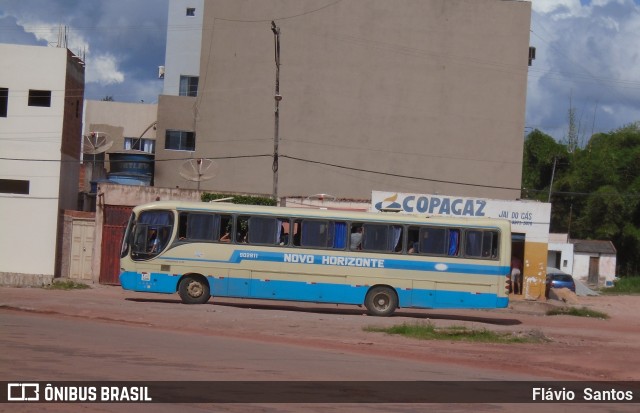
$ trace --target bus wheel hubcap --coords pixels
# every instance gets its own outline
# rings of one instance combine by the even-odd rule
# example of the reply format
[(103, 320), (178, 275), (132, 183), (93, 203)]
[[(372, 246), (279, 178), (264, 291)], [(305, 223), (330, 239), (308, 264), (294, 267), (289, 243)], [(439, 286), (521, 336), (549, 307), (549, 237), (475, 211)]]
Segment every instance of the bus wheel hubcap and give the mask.
[(389, 301), (386, 296), (382, 295), (378, 295), (380, 296), (377, 296), (375, 302), (376, 304), (379, 309), (384, 309), (388, 307), (389, 303)]
[(188, 288), (188, 292), (190, 296), (194, 297), (198, 297), (202, 295), (203, 291), (202, 285), (197, 282), (193, 282), (189, 284)]

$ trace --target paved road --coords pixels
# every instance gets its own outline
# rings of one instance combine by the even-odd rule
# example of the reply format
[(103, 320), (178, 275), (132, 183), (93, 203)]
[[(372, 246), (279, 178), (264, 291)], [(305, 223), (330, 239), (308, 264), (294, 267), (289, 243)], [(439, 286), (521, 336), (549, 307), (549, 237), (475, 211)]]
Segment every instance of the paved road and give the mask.
[(0, 324), (2, 328), (0, 339), (0, 376), (17, 380), (177, 380), (367, 380), (435, 380), (504, 379), (500, 375), (478, 370), (461, 369), (456, 366), (436, 365), (372, 356), (364, 356), (304, 347), (270, 343), (146, 327), (139, 327), (87, 319), (75, 319), (39, 314), (26, 314), (10, 311), (0, 311)]
[[(237, 306), (186, 306), (178, 304), (172, 299), (152, 301), (114, 289), (80, 292), (52, 292), (21, 289), (0, 289), (0, 380), (13, 381), (83, 381), (134, 380), (138, 381), (251, 380), (287, 381), (334, 380), (431, 380), (446, 381), (469, 380), (530, 380), (541, 378), (522, 373), (433, 362), (428, 358), (406, 359), (393, 354), (371, 354), (349, 351), (355, 343), (360, 346), (375, 345), (358, 338), (346, 342), (345, 350), (337, 346), (309, 346), (309, 340), (320, 340), (320, 336), (308, 335), (309, 331), (329, 325), (348, 331), (354, 320), (360, 321), (362, 316), (349, 312), (327, 313), (253, 309)], [(126, 404), (44, 404), (32, 405), (0, 404), (0, 412), (67, 412), (71, 411), (94, 412), (168, 412), (172, 411), (267, 412), (377, 412), (470, 411), (469, 405), (353, 404), (229, 404), (219, 405), (185, 404)], [(545, 407), (566, 412), (636, 412), (638, 405), (565, 405), (557, 406), (488, 404), (472, 406), (472, 410), (498, 412), (538, 412)], [(239, 328), (241, 334), (234, 334), (232, 324), (248, 317), (262, 321), (248, 332), (243, 321)], [(288, 329), (298, 331), (303, 323), (307, 328), (304, 346), (290, 334), (277, 338)], [(327, 329), (322, 342), (345, 340), (342, 333), (334, 338)], [(362, 330), (354, 329), (354, 337), (362, 334)], [(276, 335), (261, 335), (264, 330)], [(267, 324), (278, 321), (278, 327)]]

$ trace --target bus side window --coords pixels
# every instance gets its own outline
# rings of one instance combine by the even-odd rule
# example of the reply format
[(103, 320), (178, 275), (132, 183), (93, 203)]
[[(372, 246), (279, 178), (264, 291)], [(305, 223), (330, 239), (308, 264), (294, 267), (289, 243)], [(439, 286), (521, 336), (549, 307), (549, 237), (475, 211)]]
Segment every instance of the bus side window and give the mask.
[(217, 241), (220, 223), (220, 216), (218, 215), (201, 213), (189, 213), (187, 220), (187, 239), (197, 241)]
[(178, 225), (178, 240), (183, 240), (187, 238), (187, 231), (188, 213), (184, 212), (180, 212), (179, 214)]
[(460, 229), (450, 229), (449, 232), (449, 238), (448, 255), (451, 256), (457, 256), (459, 252), (460, 233)]
[[(299, 228), (299, 232), (294, 235), (294, 241), (294, 245), (309, 248), (321, 248), (344, 249), (346, 245), (347, 226), (345, 222), (341, 222), (312, 219), (297, 219), (293, 228)], [(295, 236), (300, 235), (296, 241)]]
[(237, 217), (235, 230), (236, 232), (236, 243), (247, 243), (248, 239), (249, 217), (245, 216)]
[[(231, 215), (222, 215), (210, 213), (203, 213), (181, 212), (179, 216), (178, 233), (178, 240), (181, 241), (230, 242), (229, 234), (232, 227), (232, 219)], [(227, 234), (227, 238), (223, 239), (225, 234)]]
[(391, 247), (393, 252), (398, 253), (402, 252), (403, 248), (403, 231), (404, 227), (399, 225), (394, 225), (391, 227), (392, 235), (392, 243)]
[(439, 227), (422, 227), (420, 233), (420, 252), (429, 255), (445, 255), (447, 247), (447, 229)]
[(288, 235), (286, 232), (289, 226), (289, 218), (256, 216), (252, 216), (250, 217), (240, 217), (243, 218), (247, 218), (247, 242), (251, 244), (266, 245), (283, 245), (288, 244)]
[(402, 231), (403, 227), (398, 225), (376, 224), (367, 224), (363, 224), (361, 248), (366, 251), (387, 252), (396, 252), (399, 245), (401, 249)]
[(498, 233), (495, 231), (471, 230), (467, 230), (465, 233), (465, 256), (475, 258), (495, 259), (498, 255)]
[(362, 240), (364, 228), (362, 223), (352, 223), (350, 231), (350, 242), (349, 249), (353, 251), (362, 250)]
[(407, 233), (407, 254), (416, 254), (420, 252), (419, 243), (419, 227), (409, 227)]
[(300, 220), (295, 220), (293, 224), (293, 229), (292, 233), (293, 233), (292, 239), (294, 247), (295, 246), (301, 246), (301, 227)]
[(232, 238), (231, 236), (233, 229), (233, 221), (231, 215), (220, 215), (220, 223), (218, 232), (215, 234), (220, 242), (231, 242)]

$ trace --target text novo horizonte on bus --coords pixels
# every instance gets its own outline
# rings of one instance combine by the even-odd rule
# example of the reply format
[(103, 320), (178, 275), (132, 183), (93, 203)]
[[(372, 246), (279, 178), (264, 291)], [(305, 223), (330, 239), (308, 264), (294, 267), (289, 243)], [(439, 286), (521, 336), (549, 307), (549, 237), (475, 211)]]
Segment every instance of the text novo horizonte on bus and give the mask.
[[(332, 256), (322, 255), (320, 261), (322, 265), (352, 266), (359, 267), (384, 268), (384, 260), (382, 259), (338, 256)], [(315, 255), (305, 254), (284, 254), (284, 262), (292, 263), (315, 264)]]

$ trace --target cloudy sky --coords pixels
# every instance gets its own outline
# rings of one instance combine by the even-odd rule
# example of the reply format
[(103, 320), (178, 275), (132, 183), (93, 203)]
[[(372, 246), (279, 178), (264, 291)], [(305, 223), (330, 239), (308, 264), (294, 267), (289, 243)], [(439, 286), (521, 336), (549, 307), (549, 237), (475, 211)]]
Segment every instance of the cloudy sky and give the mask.
[[(569, 107), (573, 108), (582, 143), (594, 132), (607, 132), (640, 120), (640, 0), (532, 0), (531, 45), (537, 48), (536, 59), (529, 71), (526, 120), (527, 130), (537, 128), (561, 141), (567, 137)], [(0, 0), (0, 42), (39, 45), (58, 43), (60, 25), (67, 25), (68, 48), (86, 57), (86, 95), (87, 99), (101, 99), (108, 95), (121, 102), (156, 102), (163, 83), (157, 79), (157, 67), (164, 63), (168, 0)]]
[(158, 66), (164, 64), (167, 24), (168, 0), (0, 0), (0, 42), (33, 45), (54, 45), (58, 43), (60, 27), (68, 26), (67, 43), (69, 49), (80, 56), (85, 56), (86, 66), (86, 99), (100, 100), (108, 95), (121, 102), (156, 102), (162, 89), (162, 81), (157, 78)]

